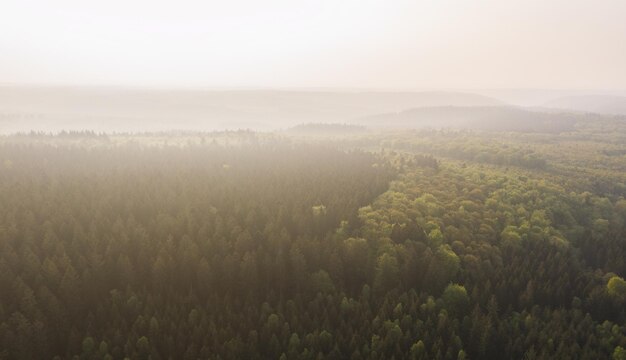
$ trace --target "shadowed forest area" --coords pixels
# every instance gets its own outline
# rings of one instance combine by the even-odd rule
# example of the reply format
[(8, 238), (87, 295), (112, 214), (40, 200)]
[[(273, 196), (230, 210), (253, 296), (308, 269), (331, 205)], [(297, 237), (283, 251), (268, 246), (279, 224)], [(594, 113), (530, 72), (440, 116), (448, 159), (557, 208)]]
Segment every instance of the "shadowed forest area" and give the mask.
[(626, 344), (626, 155), (624, 122), (606, 119), (573, 123), (571, 132), (507, 132), (452, 130), (373, 131), (346, 125), (308, 124), (283, 133), (257, 133), (250, 131), (109, 134), (88, 132), (34, 133), (3, 136), (0, 143), (0, 359), (62, 358), (93, 359), (261, 359), (499, 359), (624, 359)]

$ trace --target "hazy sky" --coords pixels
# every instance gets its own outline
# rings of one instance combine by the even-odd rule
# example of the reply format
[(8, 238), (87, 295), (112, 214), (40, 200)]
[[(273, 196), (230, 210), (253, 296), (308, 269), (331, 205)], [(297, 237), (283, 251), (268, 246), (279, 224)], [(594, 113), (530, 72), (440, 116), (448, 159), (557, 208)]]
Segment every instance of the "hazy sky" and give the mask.
[(195, 1), (123, 0), (2, 0), (0, 6), (0, 83), (37, 83), (159, 86), (248, 87), (325, 87), (426, 89), (499, 88), (626, 89), (626, 0), (397, 0), (268, 1), (250, 0)]

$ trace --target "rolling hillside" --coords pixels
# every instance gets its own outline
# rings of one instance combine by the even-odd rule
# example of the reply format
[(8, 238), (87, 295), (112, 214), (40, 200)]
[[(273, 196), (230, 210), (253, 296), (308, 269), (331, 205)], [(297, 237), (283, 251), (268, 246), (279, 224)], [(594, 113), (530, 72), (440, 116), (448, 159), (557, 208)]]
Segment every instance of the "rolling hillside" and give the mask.
[(358, 119), (354, 122), (373, 128), (446, 128), (500, 131), (538, 132), (565, 132), (573, 130), (574, 124), (583, 118), (580, 114), (568, 113), (540, 112), (522, 108), (502, 106), (478, 107), (444, 106), (442, 107), (431, 107), (415, 108), (396, 113), (386, 113)]
[(617, 114), (626, 115), (626, 96), (587, 95), (589, 96), (573, 96), (557, 98), (544, 104), (545, 107), (571, 110), (584, 112), (588, 112), (604, 114)]
[(0, 133), (35, 130), (42, 131), (75, 130), (115, 131), (210, 130), (247, 128), (259, 130), (270, 130), (289, 127), (302, 123), (319, 122), (344, 122), (348, 120), (373, 114), (400, 110), (413, 107), (454, 105), (459, 106), (495, 106), (503, 103), (488, 97), (466, 93), (430, 92), (346, 92), (249, 90), (233, 91), (172, 90), (107, 88), (0, 87)]

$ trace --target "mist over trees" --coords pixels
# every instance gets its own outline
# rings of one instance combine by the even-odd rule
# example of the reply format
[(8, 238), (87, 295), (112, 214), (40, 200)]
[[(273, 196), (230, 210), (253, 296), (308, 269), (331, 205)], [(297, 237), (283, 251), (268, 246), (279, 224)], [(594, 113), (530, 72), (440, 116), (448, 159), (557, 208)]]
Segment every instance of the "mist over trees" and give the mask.
[(106, 134), (91, 132), (33, 133), (1, 137), (0, 154), (0, 358), (162, 359), (175, 358), (383, 359), (620, 358), (626, 349), (626, 172), (623, 123), (606, 120), (580, 124), (570, 133), (535, 133), (438, 130), (343, 132), (344, 126), (322, 125), (322, 130), (341, 130), (330, 137), (319, 134), (313, 124), (313, 135), (260, 134), (249, 131), (204, 133)]
[(0, 8), (0, 360), (362, 360), (626, 360), (626, 1), (489, 1), (296, 1), (2, 0)]

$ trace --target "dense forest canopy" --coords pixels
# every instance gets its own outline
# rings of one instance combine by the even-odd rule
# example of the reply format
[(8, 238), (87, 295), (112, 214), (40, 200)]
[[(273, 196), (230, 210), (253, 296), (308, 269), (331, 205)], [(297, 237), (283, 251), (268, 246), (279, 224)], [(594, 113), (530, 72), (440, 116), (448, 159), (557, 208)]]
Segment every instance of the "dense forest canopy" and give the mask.
[(590, 1), (415, 0), (289, 1), (281, 0), (181, 1), (121, 0), (91, 1), (0, 0), (0, 360), (549, 360), (626, 360), (626, 0)]
[(348, 133), (333, 137), (254, 133), (249, 131), (209, 133), (109, 134), (64, 132), (56, 135), (34, 133), (0, 137), (0, 359), (64, 358), (95, 359), (233, 359), (237, 358), (316, 359), (625, 359), (626, 355), (626, 153), (624, 123), (609, 120), (575, 124), (564, 133), (532, 133), (435, 130)]

